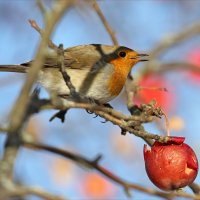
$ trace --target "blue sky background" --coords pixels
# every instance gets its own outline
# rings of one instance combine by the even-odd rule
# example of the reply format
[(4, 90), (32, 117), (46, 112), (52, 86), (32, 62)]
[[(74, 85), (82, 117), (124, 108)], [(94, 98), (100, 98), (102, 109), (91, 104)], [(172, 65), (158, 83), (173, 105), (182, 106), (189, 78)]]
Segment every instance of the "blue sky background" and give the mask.
[[(127, 134), (125, 137), (120, 135), (120, 129), (110, 123), (101, 124), (102, 119), (98, 117), (94, 119), (83, 110), (70, 110), (66, 117), (66, 122), (63, 124), (56, 120), (50, 123), (48, 120), (55, 111), (46, 111), (32, 117), (31, 122), (32, 125), (30, 129), (38, 140), (48, 144), (74, 151), (90, 158), (94, 158), (99, 153), (104, 156), (101, 164), (124, 179), (147, 187), (156, 188), (149, 180), (144, 169), (143, 154), (143, 141), (135, 136)], [(193, 23), (200, 20), (200, 14), (199, 10), (200, 4), (199, 0), (184, 1), (174, 0), (103, 0), (98, 2), (104, 14), (111, 26), (115, 31), (120, 44), (143, 52), (150, 52), (164, 36), (184, 29)], [(0, 0), (0, 64), (13, 64), (22, 63), (30, 60), (34, 57), (40, 38), (37, 32), (32, 29), (27, 21), (29, 19), (35, 19), (41, 27), (43, 23), (42, 17), (34, 0)], [(56, 156), (45, 152), (44, 153), (22, 149), (19, 153), (16, 163), (15, 173), (18, 180), (23, 183), (32, 186), (37, 185), (53, 193), (65, 195), (73, 199), (90, 198), (83, 195), (80, 188), (84, 185), (82, 178), (91, 172), (69, 162), (68, 166), (70, 166), (63, 174), (64, 181), (58, 181), (51, 175), (56, 173), (53, 167), (57, 161)], [(200, 83), (192, 81), (185, 74), (178, 71), (168, 73), (165, 77), (174, 87), (172, 91), (175, 91), (177, 96), (175, 109), (168, 115), (173, 116), (179, 116), (184, 120), (185, 124), (184, 129), (178, 132), (172, 132), (172, 135), (182, 136), (186, 136), (186, 141), (195, 151), (199, 159), (200, 155), (199, 140), (200, 125), (199, 121), (200, 109)], [(97, 16), (96, 13), (86, 7), (77, 7), (69, 10), (57, 26), (52, 37), (53, 41), (57, 44), (63, 43), (65, 48), (77, 45), (92, 43), (112, 44), (109, 36)], [(10, 110), (16, 99), (24, 80), (25, 75), (6, 73), (0, 73), (0, 122), (5, 123)], [(200, 47), (200, 37), (193, 37), (193, 38), (168, 50), (160, 59), (164, 61), (184, 61), (188, 52)], [(127, 199), (120, 185), (113, 184), (115, 194), (109, 198), (113, 199)], [(120, 97), (110, 103), (117, 109), (128, 114), (125, 103)], [(133, 199), (160, 199), (155, 197), (151, 197), (133, 190)], [(146, 126), (146, 130), (153, 133), (160, 134), (159, 130), (153, 123)], [(0, 151), (2, 156), (5, 137), (2, 133), (0, 136)], [(137, 72), (142, 65), (138, 65), (134, 70), (133, 76)], [(46, 92), (42, 89), (42, 96), (47, 96)], [(124, 146), (120, 147), (123, 143), (128, 150), (124, 152)], [(199, 175), (195, 181), (200, 182)], [(39, 198), (30, 197), (30, 199), (35, 200)], [(45, 1), (49, 6), (51, 1)], [(191, 192), (187, 188), (186, 191)]]

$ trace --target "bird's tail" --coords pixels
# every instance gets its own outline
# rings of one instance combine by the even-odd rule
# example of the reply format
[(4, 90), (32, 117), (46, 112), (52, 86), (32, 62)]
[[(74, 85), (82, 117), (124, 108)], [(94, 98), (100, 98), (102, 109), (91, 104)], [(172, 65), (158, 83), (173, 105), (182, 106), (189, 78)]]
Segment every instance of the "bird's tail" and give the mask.
[(19, 65), (0, 65), (0, 72), (13, 72), (22, 73), (26, 73), (28, 69), (27, 66)]

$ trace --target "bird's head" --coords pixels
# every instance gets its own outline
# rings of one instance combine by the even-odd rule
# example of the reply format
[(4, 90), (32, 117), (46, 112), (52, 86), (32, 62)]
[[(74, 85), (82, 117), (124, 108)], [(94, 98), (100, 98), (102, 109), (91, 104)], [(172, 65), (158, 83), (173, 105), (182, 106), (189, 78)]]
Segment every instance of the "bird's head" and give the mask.
[(126, 47), (122, 46), (108, 46), (104, 45), (106, 46), (102, 46), (103, 51), (110, 55), (111, 62), (110, 60), (110, 62), (116, 66), (120, 66), (120, 68), (123, 68), (129, 72), (132, 68), (133, 66), (139, 62), (141, 62), (148, 61), (147, 56), (148, 58), (148, 54), (140, 53), (136, 52), (136, 51)]

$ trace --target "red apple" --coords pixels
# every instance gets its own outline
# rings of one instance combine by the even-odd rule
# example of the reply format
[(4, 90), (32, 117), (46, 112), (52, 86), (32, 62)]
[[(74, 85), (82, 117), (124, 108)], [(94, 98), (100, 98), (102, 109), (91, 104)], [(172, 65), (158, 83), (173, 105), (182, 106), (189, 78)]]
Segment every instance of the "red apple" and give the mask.
[(159, 188), (163, 190), (172, 190), (181, 188), (186, 186), (192, 183), (196, 177), (198, 172), (198, 161), (196, 156), (194, 152), (191, 147), (184, 143), (185, 138), (181, 137), (170, 137), (169, 141), (166, 143), (155, 142), (151, 148), (151, 150), (148, 150), (146, 145), (144, 145), (144, 158), (146, 171), (148, 176), (153, 183)]
[[(138, 85), (146, 88), (139, 90), (136, 96), (133, 100), (135, 104), (142, 104), (142, 103), (146, 104), (150, 102), (152, 100), (156, 100), (157, 104), (155, 105), (158, 106), (164, 109), (165, 113), (166, 112), (172, 111), (170, 110), (173, 109), (174, 101), (173, 95), (171, 91), (172, 91), (171, 87), (167, 81), (161, 76), (153, 74), (150, 74), (143, 77), (142, 78), (139, 82)], [(156, 89), (155, 88), (165, 88), (169, 91), (167, 92), (162, 90)]]

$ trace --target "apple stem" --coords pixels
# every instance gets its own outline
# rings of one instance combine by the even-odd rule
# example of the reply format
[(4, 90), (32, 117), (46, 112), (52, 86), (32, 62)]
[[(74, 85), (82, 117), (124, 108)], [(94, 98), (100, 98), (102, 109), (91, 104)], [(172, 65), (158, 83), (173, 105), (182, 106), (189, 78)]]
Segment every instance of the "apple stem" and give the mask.
[(167, 136), (170, 136), (170, 127), (169, 120), (165, 112), (163, 110), (163, 114), (165, 118), (166, 128)]

